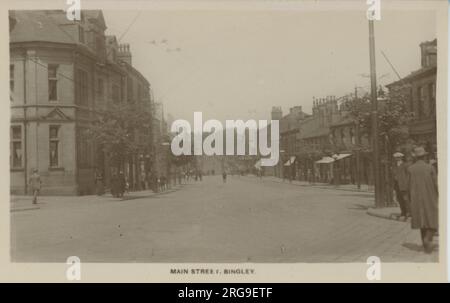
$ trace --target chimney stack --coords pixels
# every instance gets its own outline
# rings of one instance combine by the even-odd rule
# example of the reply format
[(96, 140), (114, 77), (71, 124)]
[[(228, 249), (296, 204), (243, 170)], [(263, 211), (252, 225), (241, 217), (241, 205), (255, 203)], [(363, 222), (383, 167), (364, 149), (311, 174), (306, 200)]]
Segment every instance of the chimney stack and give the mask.
[(129, 44), (120, 44), (119, 47), (118, 58), (123, 61), (129, 64), (130, 65), (132, 65), (132, 57)]

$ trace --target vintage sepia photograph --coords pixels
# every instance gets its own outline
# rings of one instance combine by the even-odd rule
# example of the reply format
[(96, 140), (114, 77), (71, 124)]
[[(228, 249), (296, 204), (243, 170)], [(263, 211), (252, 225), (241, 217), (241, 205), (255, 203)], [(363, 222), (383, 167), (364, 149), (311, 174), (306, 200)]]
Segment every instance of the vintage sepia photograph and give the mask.
[[(70, 257), (85, 263), (238, 263), (243, 265), (226, 268), (239, 275), (246, 264), (337, 263), (422, 263), (437, 264), (447, 259), (441, 250), (447, 237), (442, 206), (447, 195), (440, 177), (446, 167), (446, 130), (438, 135), (439, 110), (445, 117), (447, 97), (446, 81), (441, 83), (439, 48), (448, 42), (439, 40), (437, 13), (433, 5), (398, 6), (368, 5), (365, 0), (346, 9), (316, 1), (306, 1), (310, 5), (288, 8), (235, 9), (173, 7), (169, 9), (125, 7), (85, 7), (83, 1), (60, 8), (9, 9), (9, 131), (10, 263), (65, 263)], [(183, 266), (171, 265), (171, 274), (183, 274)]]

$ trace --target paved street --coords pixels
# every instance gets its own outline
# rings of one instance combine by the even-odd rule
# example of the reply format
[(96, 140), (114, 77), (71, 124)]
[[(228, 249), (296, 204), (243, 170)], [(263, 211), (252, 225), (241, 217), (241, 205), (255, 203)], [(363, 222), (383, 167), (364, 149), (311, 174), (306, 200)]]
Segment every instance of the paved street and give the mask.
[(32, 209), (12, 212), (12, 257), (15, 262), (64, 262), (68, 256), (76, 255), (86, 262), (365, 262), (368, 256), (378, 256), (385, 262), (428, 262), (437, 260), (437, 251), (428, 256), (422, 252), (418, 231), (411, 231), (408, 223), (394, 221), (373, 217), (366, 214), (366, 208), (374, 203), (370, 193), (344, 191), (301, 186), (258, 179), (254, 177), (229, 177), (227, 183), (223, 184), (220, 176), (204, 177), (203, 182), (192, 182), (165, 193), (155, 194), (148, 192), (134, 193), (123, 200), (106, 197), (43, 197), (38, 209)]

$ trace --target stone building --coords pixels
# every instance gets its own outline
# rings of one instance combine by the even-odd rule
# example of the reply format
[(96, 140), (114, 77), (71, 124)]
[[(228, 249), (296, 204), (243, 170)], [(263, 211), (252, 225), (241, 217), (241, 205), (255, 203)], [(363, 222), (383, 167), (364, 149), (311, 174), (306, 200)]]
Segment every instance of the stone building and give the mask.
[(280, 140), (279, 145), (280, 155), (278, 165), (272, 169), (273, 173), (268, 169), (266, 169), (268, 174), (273, 174), (280, 177), (283, 176), (293, 178), (295, 178), (296, 172), (295, 166), (296, 158), (296, 153), (298, 146), (298, 142), (299, 126), (302, 121), (311, 116), (304, 112), (301, 106), (295, 106), (290, 108), (288, 113), (283, 116), (281, 107), (272, 107), (271, 120), (279, 120), (279, 136)]
[[(328, 181), (329, 177), (326, 173), (326, 170), (320, 166), (316, 166), (315, 162), (325, 156), (333, 154), (334, 150), (330, 134), (330, 126), (341, 119), (341, 114), (335, 96), (328, 96), (324, 98), (313, 98), (312, 115), (300, 124), (300, 131), (298, 139), (298, 147), (297, 151), (298, 159), (297, 169), (300, 180), (322, 179), (322, 181)], [(320, 173), (316, 170), (320, 169)]]
[(387, 85), (390, 95), (406, 103), (407, 110), (414, 113), (414, 119), (409, 126), (409, 134), (412, 140), (417, 144), (424, 145), (428, 152), (433, 152), (436, 147), (437, 138), (436, 127), (436, 86), (437, 64), (437, 39), (430, 41), (426, 41), (420, 44), (421, 58), (421, 67), (403, 78)]
[(81, 11), (81, 20), (69, 21), (63, 10), (41, 11), (24, 11), (10, 12), (10, 79), (11, 113), (10, 161), (11, 189), (12, 193), (24, 193), (27, 189), (27, 180), (32, 170), (36, 168), (41, 174), (43, 183), (42, 194), (90, 194), (94, 192), (94, 170), (101, 169), (108, 180), (110, 173), (107, 158), (99, 148), (85, 133), (94, 114), (99, 110), (107, 108), (109, 104), (129, 101), (138, 98), (146, 106), (150, 106), (150, 84), (131, 64), (131, 54), (128, 46), (119, 45), (115, 37), (105, 35), (106, 26), (102, 11)]

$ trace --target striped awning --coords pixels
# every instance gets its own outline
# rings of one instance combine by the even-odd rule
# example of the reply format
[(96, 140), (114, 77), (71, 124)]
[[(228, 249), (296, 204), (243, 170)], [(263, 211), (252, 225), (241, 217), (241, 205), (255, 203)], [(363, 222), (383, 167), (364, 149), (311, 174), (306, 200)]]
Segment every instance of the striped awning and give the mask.
[(323, 158), (315, 162), (315, 163), (320, 164), (327, 164), (331, 163), (335, 161), (332, 157), (323, 157)]

